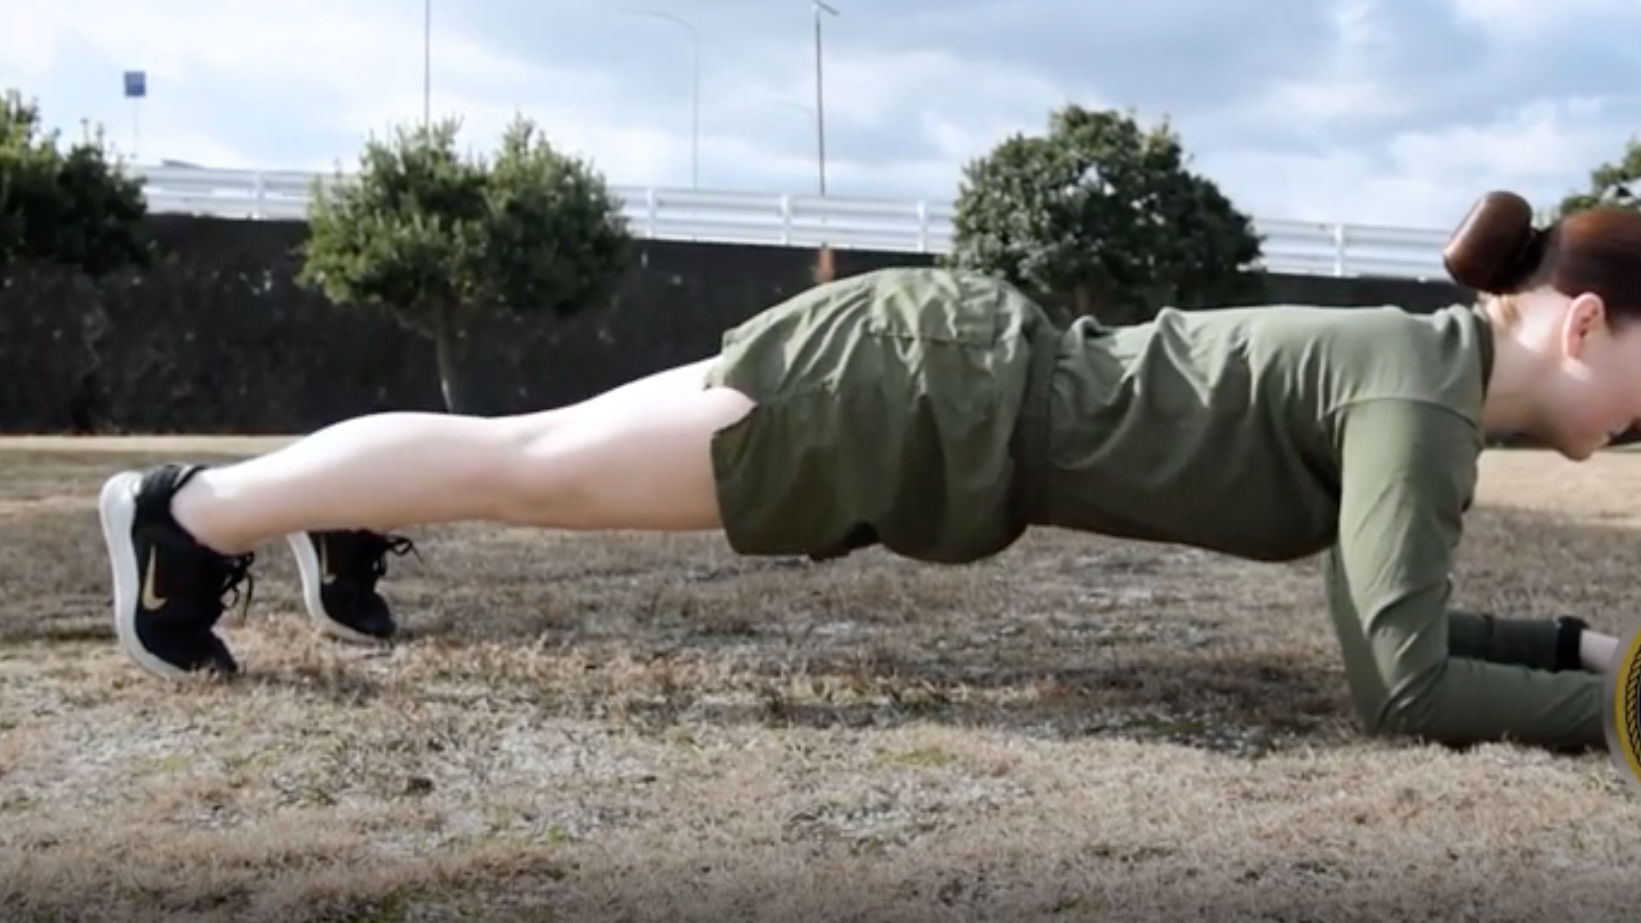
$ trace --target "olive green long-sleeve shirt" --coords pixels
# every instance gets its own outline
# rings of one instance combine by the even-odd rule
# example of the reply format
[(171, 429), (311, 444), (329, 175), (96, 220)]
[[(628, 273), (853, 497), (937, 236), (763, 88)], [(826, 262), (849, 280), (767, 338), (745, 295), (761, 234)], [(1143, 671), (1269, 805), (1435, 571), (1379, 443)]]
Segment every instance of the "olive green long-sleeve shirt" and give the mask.
[(1427, 316), (1385, 309), (1273, 306), (1200, 312), (1163, 311), (1153, 322), (1110, 330), (1079, 320), (1064, 335), (1052, 387), (1046, 523), (1131, 538), (1187, 544), (1255, 560), (1277, 561), (1322, 554), (1329, 604), (1359, 716), (1370, 730), (1403, 732), (1450, 742), (1508, 739), (1554, 746), (1602, 746), (1601, 675), (1550, 669), (1551, 651), (1533, 655), (1534, 644), (1553, 645), (1552, 625), (1450, 613), (1450, 577), (1484, 442), (1480, 414), (1492, 357), (1491, 330), (1480, 311), (1459, 305)]

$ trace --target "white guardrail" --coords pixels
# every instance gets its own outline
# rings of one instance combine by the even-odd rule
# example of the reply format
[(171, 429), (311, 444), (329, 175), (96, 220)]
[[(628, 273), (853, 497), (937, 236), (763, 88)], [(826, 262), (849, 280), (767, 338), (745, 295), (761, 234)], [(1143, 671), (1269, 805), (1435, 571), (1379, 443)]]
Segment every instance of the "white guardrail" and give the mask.
[[(814, 247), (826, 242), (834, 247), (922, 253), (947, 253), (951, 245), (953, 202), (765, 193), (613, 185), (635, 235), (650, 238)], [(1437, 230), (1303, 221), (1255, 219), (1255, 231), (1263, 237), (1263, 268), (1275, 272), (1311, 275), (1446, 279), (1439, 255), (1448, 233)], [(337, 174), (302, 171), (225, 170), (165, 165), (133, 168), (142, 179), (150, 211), (254, 219), (303, 219), (306, 215), (310, 188), (315, 179), (330, 186)]]

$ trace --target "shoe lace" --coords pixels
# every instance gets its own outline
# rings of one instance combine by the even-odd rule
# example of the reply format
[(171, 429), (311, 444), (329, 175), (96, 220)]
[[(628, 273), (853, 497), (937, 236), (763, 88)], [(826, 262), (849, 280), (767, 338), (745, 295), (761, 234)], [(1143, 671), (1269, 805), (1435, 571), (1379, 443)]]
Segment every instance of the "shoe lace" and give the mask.
[(421, 561), (420, 554), (412, 540), (405, 536), (393, 535), (378, 535), (370, 533), (367, 540), (369, 551), (370, 568), (374, 579), (385, 575), (387, 571), (386, 555), (390, 553), (398, 557), (413, 553)]
[[(394, 535), (384, 537), (385, 551), (390, 552), (396, 556), (401, 557), (407, 554), (414, 554), (419, 562), (423, 560), (413, 540), (407, 537)], [(386, 566), (384, 557), (378, 561), (381, 572), (385, 573)]]
[(186, 606), (174, 609), (170, 617), (180, 623), (196, 624), (209, 628), (217, 623), (226, 610), (236, 605), (242, 605), (242, 613), (248, 611), (254, 592), (254, 575), (250, 572), (256, 556), (252, 553), (224, 557), (200, 550), (197, 546), (162, 537), (161, 542), (170, 545), (176, 553), (171, 557), (172, 567), (197, 568), (187, 585), (211, 588), (209, 593)]
[(385, 535), (368, 531), (355, 531), (329, 536), (341, 570), (350, 579), (344, 582), (362, 593), (373, 592), (376, 582), (387, 573), (386, 556), (390, 553), (398, 557), (412, 552), (420, 559), (420, 554), (412, 540), (407, 537), (396, 535)]
[[(217, 596), (222, 602), (222, 609), (230, 608), (236, 604), (241, 604), (241, 614), (247, 614), (254, 592), (255, 579), (250, 570), (255, 558), (252, 552), (228, 558), (221, 566)], [(240, 584), (245, 585), (245, 591), (241, 599)]]

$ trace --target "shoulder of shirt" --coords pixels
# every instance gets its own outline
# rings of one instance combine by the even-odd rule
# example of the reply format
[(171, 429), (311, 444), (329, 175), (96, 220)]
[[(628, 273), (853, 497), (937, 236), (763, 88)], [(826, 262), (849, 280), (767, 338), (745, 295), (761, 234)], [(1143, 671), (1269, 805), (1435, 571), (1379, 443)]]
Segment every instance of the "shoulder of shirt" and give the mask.
[(1276, 305), (1243, 313), (1251, 339), (1271, 339), (1274, 349), (1287, 349), (1331, 365), (1342, 386), (1332, 409), (1341, 410), (1364, 402), (1397, 401), (1437, 408), (1473, 424), (1466, 411), (1477, 412), (1482, 396), (1481, 383), (1471, 364), (1454, 364), (1453, 357), (1479, 355), (1486, 330), (1476, 322), (1475, 308), (1459, 303), (1425, 313), (1415, 312), (1393, 305), (1351, 307)]
[(1163, 327), (1220, 327), (1238, 332), (1231, 334), (1263, 349), (1314, 357), (1331, 364), (1341, 376), (1361, 378), (1360, 386), (1352, 382), (1323, 413), (1336, 419), (1351, 408), (1370, 403), (1393, 402), (1436, 410), (1478, 432), (1479, 425), (1466, 410), (1478, 411), (1483, 392), (1468, 370), (1443, 362), (1443, 356), (1480, 349), (1474, 338), (1486, 332), (1475, 324), (1475, 307), (1457, 303), (1423, 314), (1394, 305), (1334, 306), (1294, 303), (1277, 303), (1203, 311), (1165, 308), (1153, 322)]
[(1415, 313), (1392, 307), (1364, 310), (1357, 324), (1342, 323), (1340, 339), (1348, 342), (1354, 333), (1361, 333), (1371, 355), (1356, 357), (1363, 364), (1393, 366), (1397, 375), (1340, 401), (1340, 408), (1368, 402), (1393, 400), (1440, 410), (1474, 428), (1480, 428), (1470, 414), (1479, 412), (1485, 389), (1473, 365), (1456, 365), (1450, 361), (1455, 355), (1479, 356), (1483, 346), (1478, 340), (1488, 333), (1477, 321), (1474, 307), (1454, 305), (1427, 313)]

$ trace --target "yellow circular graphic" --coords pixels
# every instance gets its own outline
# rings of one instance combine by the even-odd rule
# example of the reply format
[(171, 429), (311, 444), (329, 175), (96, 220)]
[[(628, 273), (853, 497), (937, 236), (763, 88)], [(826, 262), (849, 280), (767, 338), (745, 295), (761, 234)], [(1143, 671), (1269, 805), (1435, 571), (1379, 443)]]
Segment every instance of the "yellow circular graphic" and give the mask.
[(1641, 628), (1637, 628), (1622, 645), (1607, 670), (1607, 693), (1604, 709), (1606, 713), (1605, 729), (1608, 747), (1614, 763), (1631, 784), (1641, 791)]

